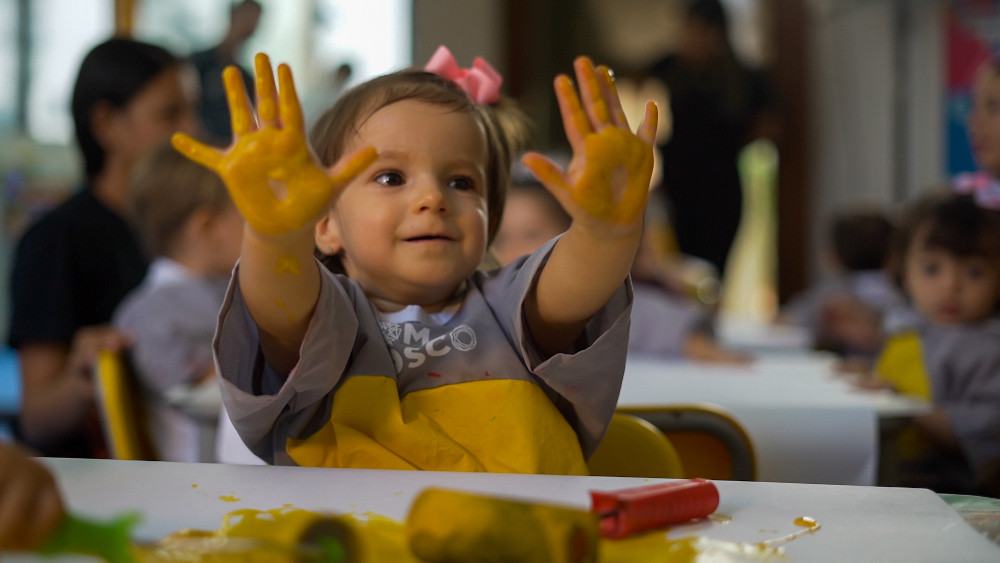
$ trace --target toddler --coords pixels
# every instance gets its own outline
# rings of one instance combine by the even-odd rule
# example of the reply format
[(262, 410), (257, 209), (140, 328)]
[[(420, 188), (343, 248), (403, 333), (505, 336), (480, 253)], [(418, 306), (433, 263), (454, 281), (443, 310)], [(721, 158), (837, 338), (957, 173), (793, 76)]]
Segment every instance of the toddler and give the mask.
[[(500, 75), (479, 58), (471, 69), (460, 69), (445, 49), (437, 52), (426, 70), (404, 70), (373, 79), (346, 92), (315, 126), (311, 140), (323, 169), (303, 137), (302, 115), (288, 66), (279, 65), (276, 88), (267, 56), (256, 56), (257, 120), (235, 68), (224, 73), (233, 119), (235, 143), (223, 153), (178, 134), (173, 141), (180, 151), (221, 174), (247, 222), (243, 251), (221, 315), (215, 343), (223, 396), (231, 419), (247, 445), (267, 462), (316, 466), (582, 474), (615, 409), (624, 368), (632, 295), (626, 276), (640, 239), (651, 170), (657, 107), (650, 103), (637, 133), (629, 131), (608, 69), (581, 56), (574, 63), (580, 93), (568, 75), (555, 78), (555, 90), (573, 157), (565, 171), (539, 154), (527, 153), (522, 161), (552, 192), (574, 220), (565, 235), (504, 268), (485, 273), (478, 268), (499, 225), (514, 149), (499, 98)], [(313, 260), (314, 248), (346, 273), (334, 274)]]
[(135, 175), (128, 194), (128, 207), (153, 261), (141, 285), (127, 295), (114, 313), (113, 324), (134, 336), (130, 358), (145, 396), (151, 437), (156, 455), (160, 460), (189, 462), (213, 460), (211, 439), (201, 439), (214, 436), (212, 418), (217, 419), (221, 405), (212, 352), (212, 339), (230, 273), (239, 255), (244, 222), (219, 177), (187, 159), (167, 144), (148, 158)]
[(549, 193), (541, 183), (527, 178), (516, 178), (512, 184), (506, 199), (503, 217), (490, 249), (499, 264), (506, 265), (525, 255), (529, 255), (550, 240), (566, 231), (572, 223), (572, 219), (553, 196)]
[(890, 247), (895, 227), (883, 211), (875, 207), (860, 206), (851, 209), (845, 209), (832, 218), (829, 229), (830, 246), (826, 262), (827, 268), (832, 274), (828, 280), (793, 297), (781, 310), (779, 321), (808, 328), (813, 335), (814, 345), (817, 349), (832, 351), (843, 357), (866, 363), (868, 370), (882, 343), (882, 319), (887, 312), (904, 302), (888, 268)]
[(985, 208), (975, 195), (947, 194), (929, 196), (913, 206), (901, 227), (895, 251), (899, 277), (912, 311), (907, 315), (890, 314), (886, 322), (888, 338), (875, 367), (876, 380), (901, 392), (929, 399), (934, 405), (933, 413), (916, 418), (917, 434), (902, 437), (899, 453), (906, 458), (901, 477), (904, 485), (920, 486), (951, 493), (998, 494), (998, 462), (1000, 458), (1000, 254), (1000, 210)]

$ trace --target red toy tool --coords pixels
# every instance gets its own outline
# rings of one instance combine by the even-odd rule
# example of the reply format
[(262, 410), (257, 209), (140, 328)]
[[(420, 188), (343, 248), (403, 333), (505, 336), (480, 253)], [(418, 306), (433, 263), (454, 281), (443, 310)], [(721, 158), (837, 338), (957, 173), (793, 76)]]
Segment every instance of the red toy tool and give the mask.
[(637, 533), (698, 518), (706, 517), (715, 511), (719, 504), (719, 493), (713, 482), (703, 479), (692, 479), (637, 487), (615, 491), (590, 491), (592, 503), (591, 511), (599, 516), (601, 535), (607, 538), (618, 539)]

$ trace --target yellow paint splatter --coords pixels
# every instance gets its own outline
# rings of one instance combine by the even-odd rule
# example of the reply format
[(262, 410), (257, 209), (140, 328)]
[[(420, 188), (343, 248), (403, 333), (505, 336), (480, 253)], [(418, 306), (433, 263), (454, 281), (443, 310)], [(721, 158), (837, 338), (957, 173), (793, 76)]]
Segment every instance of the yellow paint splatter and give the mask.
[(807, 516), (796, 518), (793, 523), (797, 526), (805, 527), (810, 528), (819, 528), (820, 526), (815, 519)]
[(797, 526), (806, 528), (789, 534), (785, 536), (761, 542), (763, 544), (769, 546), (781, 545), (806, 534), (813, 534), (822, 527), (815, 519), (807, 516), (796, 518), (793, 523)]
[(275, 273), (277, 276), (288, 275), (301, 275), (301, 265), (296, 257), (289, 255), (285, 255), (278, 259), (275, 266)]
[[(409, 549), (405, 524), (372, 512), (341, 514), (337, 515), (293, 508), (287, 503), (283, 508), (269, 510), (239, 509), (225, 515), (221, 527), (215, 531), (185, 529), (165, 537), (152, 545), (133, 547), (137, 561), (274, 561), (295, 560), (299, 543), (317, 523), (329, 521), (347, 534), (359, 560), (376, 561), (417, 562), (416, 558)], [(642, 561), (684, 562), (711, 561), (787, 561), (784, 549), (776, 545), (816, 531), (820, 526), (813, 518), (803, 517), (795, 520), (795, 525), (807, 528), (783, 537), (759, 542), (736, 542), (691, 536), (674, 539), (668, 537), (669, 529), (659, 530), (620, 540), (601, 539), (600, 554), (602, 563)]]
[(198, 486), (198, 484), (192, 484), (191, 487), (193, 488), (197, 488)]
[(219, 499), (225, 502), (237, 502), (241, 500), (241, 498), (237, 497), (234, 495), (222, 495), (218, 497), (220, 498)]

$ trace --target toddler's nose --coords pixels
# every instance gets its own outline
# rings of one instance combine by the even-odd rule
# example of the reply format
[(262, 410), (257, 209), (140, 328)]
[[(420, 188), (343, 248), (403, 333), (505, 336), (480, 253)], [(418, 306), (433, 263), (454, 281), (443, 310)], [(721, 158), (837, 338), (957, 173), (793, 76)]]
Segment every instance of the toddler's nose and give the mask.
[(415, 194), (414, 199), (414, 206), (419, 211), (426, 211), (443, 212), (448, 209), (448, 194), (447, 187), (442, 185), (434, 179), (423, 178), (418, 180), (414, 189)]

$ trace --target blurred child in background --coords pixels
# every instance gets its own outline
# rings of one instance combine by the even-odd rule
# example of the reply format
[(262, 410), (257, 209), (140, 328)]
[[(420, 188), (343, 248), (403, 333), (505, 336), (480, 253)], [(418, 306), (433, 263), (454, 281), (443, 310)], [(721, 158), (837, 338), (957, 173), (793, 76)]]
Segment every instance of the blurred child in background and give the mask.
[(902, 298), (887, 268), (894, 227), (885, 213), (876, 207), (865, 206), (844, 210), (833, 217), (829, 230), (829, 249), (825, 267), (834, 274), (827, 280), (793, 297), (781, 310), (778, 321), (808, 328), (813, 335), (814, 345), (817, 349), (832, 351), (841, 356), (870, 362), (877, 355), (882, 343), (882, 320), (887, 311), (902, 303)]
[[(656, 260), (648, 239), (643, 237), (633, 269), (633, 285), (635, 304), (632, 311), (628, 352), (672, 358), (685, 358), (698, 361), (715, 361), (729, 363), (744, 363), (749, 360), (747, 356), (724, 349), (715, 341), (713, 315), (689, 298), (676, 294), (657, 284), (642, 281), (634, 272), (636, 267), (643, 267), (645, 272), (654, 268), (648, 263)], [(553, 196), (540, 184), (522, 176), (511, 186), (500, 227), (491, 249), (497, 260), (504, 266), (523, 255), (532, 253), (548, 241), (564, 232), (572, 221)]]
[(243, 221), (218, 175), (186, 159), (167, 144), (154, 154), (138, 170), (129, 192), (129, 209), (153, 260), (148, 273), (139, 287), (132, 291), (116, 309), (112, 324), (134, 336), (131, 359), (147, 399), (151, 436), (156, 453), (161, 460), (191, 462), (203, 460), (199, 453), (199, 423), (186, 413), (196, 408), (210, 416), (218, 414), (222, 400), (215, 377), (212, 344), (218, 312), (223, 302), (230, 272), (239, 256), (244, 226)]
[(989, 200), (1000, 194), (933, 194), (914, 204), (902, 224), (893, 250), (901, 284), (912, 309), (909, 314), (892, 314), (886, 321), (887, 339), (869, 386), (887, 386), (903, 393), (927, 399), (933, 403), (933, 412), (915, 418), (916, 432), (900, 437), (901, 485), (931, 488), (937, 492), (1000, 495), (1000, 302), (1000, 206), (993, 207)]

